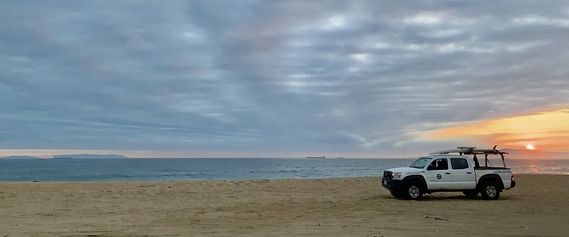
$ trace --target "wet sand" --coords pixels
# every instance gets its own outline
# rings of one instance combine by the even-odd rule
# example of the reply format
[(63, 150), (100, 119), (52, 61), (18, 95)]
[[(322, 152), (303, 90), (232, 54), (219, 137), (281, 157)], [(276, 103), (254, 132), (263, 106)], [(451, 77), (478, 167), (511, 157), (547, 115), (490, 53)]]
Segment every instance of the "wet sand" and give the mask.
[(244, 236), (569, 236), (569, 176), (557, 176), (517, 175), (517, 188), (503, 192), (499, 201), (466, 198), (460, 193), (440, 193), (428, 195), (421, 201), (397, 200), (380, 186), (380, 177), (309, 180), (180, 181), (170, 182), (108, 182), (92, 183), (80, 182), (58, 183), (0, 183), (0, 236)]

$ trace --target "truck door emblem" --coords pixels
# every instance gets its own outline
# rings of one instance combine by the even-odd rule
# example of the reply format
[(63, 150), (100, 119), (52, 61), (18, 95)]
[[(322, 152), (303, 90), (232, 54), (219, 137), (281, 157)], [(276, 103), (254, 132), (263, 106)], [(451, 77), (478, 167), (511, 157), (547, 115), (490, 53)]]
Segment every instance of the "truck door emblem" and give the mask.
[(441, 174), (437, 174), (436, 178), (437, 176), (437, 179), (441, 179), (442, 177), (442, 175)]

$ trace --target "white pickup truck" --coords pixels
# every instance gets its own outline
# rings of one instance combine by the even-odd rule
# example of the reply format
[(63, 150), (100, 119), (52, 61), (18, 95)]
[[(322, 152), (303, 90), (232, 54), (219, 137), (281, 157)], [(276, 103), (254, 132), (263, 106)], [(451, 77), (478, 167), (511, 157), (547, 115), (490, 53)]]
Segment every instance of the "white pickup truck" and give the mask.
[[(394, 197), (401, 198), (412, 199), (417, 200), (422, 198), (423, 194), (438, 192), (457, 191), (462, 191), (467, 197), (475, 197), (480, 193), (485, 200), (494, 200), (498, 199), (502, 190), (514, 188), (516, 183), (511, 169), (506, 167), (504, 156), (507, 152), (498, 151), (495, 145), (493, 149), (477, 149), (474, 147), (459, 147), (457, 149), (434, 152), (425, 157), (419, 158), (408, 167), (393, 168), (385, 170), (383, 174), (382, 183), (383, 187), (389, 190)], [(489, 166), (488, 155), (498, 155), (501, 157), (503, 166), (495, 167)], [(484, 155), (484, 164), (480, 165), (477, 155)], [(471, 155), (473, 162), (465, 155)]]

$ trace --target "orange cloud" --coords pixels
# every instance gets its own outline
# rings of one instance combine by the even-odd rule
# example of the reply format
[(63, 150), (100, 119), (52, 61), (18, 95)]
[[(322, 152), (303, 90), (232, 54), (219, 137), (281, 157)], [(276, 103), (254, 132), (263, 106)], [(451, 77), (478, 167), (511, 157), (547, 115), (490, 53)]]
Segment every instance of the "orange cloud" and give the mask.
[(517, 116), (492, 120), (481, 121), (473, 124), (439, 129), (428, 132), (421, 137), (426, 137), (438, 139), (461, 138), (474, 138), (489, 145), (497, 144), (503, 147), (525, 148), (526, 144), (532, 144), (536, 149), (554, 151), (569, 151), (569, 109), (562, 109), (560, 110), (550, 111), (527, 115)]

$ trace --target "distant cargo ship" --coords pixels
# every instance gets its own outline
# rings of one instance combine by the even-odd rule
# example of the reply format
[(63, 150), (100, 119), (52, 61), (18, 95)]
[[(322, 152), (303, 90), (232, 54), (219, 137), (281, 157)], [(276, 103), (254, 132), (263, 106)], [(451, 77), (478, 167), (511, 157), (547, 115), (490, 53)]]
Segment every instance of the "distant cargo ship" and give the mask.
[(321, 155), (323, 156), (313, 157), (308, 156), (310, 157), (306, 157), (306, 158), (311, 159), (324, 159), (327, 157), (325, 155)]

